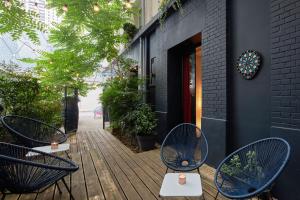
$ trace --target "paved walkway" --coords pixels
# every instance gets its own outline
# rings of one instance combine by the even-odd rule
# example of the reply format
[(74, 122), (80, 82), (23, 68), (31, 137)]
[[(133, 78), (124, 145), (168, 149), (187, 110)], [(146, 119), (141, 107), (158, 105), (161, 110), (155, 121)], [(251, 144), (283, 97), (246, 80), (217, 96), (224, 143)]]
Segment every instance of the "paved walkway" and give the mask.
[[(160, 199), (158, 195), (165, 171), (165, 167), (160, 160), (159, 154), (159, 150), (155, 150), (136, 154), (134, 153), (108, 132), (101, 129), (102, 121), (89, 116), (85, 116), (80, 119), (79, 130), (77, 134), (70, 137), (69, 141), (71, 145), (71, 155), (73, 160), (80, 165), (80, 169), (72, 175), (72, 181), (71, 186), (72, 192), (76, 200), (114, 200), (127, 200), (153, 200)], [(69, 196), (62, 184), (63, 195), (58, 194), (58, 189), (54, 186), (39, 195), (34, 194), (24, 195), (8, 195), (6, 199), (19, 200), (27, 200), (36, 199), (40, 200), (63, 199), (69, 199)], [(212, 180), (214, 171), (205, 165), (201, 170), (204, 177), (202, 181), (204, 188), (206, 200), (211, 200), (216, 193)]]

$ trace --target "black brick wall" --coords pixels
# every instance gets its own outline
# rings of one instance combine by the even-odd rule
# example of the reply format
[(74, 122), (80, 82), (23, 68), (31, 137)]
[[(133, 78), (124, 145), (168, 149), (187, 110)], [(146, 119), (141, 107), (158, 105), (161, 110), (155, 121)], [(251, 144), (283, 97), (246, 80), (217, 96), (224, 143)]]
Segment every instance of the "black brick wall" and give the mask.
[(227, 87), (228, 74), (227, 67), (227, 0), (206, 0), (206, 12), (204, 29), (202, 33), (202, 46), (203, 50), (202, 64), (203, 98), (203, 107), (202, 128), (207, 137), (210, 147), (210, 151), (208, 157), (208, 165), (217, 166), (222, 159), (226, 156), (227, 146)]
[(300, 163), (299, 159), (300, 155), (300, 80), (300, 0), (271, 0), (270, 10), (271, 12), (271, 126), (271, 136), (281, 137), (287, 140), (291, 146), (291, 154), (289, 164), (275, 186), (274, 192), (279, 199), (300, 199), (299, 183), (300, 175)]
[(206, 3), (206, 10), (205, 27), (203, 33), (202, 46), (203, 44), (203, 116), (211, 118), (226, 119), (227, 95), (226, 96), (227, 88), (227, 69), (226, 39), (227, 34), (226, 21), (226, 0), (207, 0)]
[(271, 62), (272, 66), (271, 73), (271, 78), (272, 96), (271, 101), (272, 107), (271, 120), (273, 126), (287, 127), (300, 129), (300, 0), (271, 0)]

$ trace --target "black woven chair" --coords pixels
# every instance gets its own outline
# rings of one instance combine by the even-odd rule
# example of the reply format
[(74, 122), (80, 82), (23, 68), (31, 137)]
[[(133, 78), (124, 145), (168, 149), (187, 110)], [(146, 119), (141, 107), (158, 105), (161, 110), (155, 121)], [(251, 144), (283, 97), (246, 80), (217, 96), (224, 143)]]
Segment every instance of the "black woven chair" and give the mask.
[(41, 121), (35, 119), (19, 116), (14, 115), (10, 116), (5, 116), (1, 118), (2, 123), (7, 130), (21, 143), (28, 147), (34, 148), (35, 147), (51, 145), (51, 142), (56, 141), (54, 142), (63, 143), (67, 140), (67, 136), (61, 131), (55, 127), (47, 124)]
[(262, 194), (266, 193), (266, 196), (270, 197), (270, 191), (276, 179), (281, 173), (286, 165), (290, 155), (290, 146), (286, 141), (280, 138), (267, 138), (255, 142), (241, 148), (231, 154), (226, 158), (221, 163), (217, 169), (215, 177), (215, 184), (218, 190), (217, 196), (214, 198), (217, 199), (219, 192), (226, 197), (233, 199), (244, 199), (259, 196), (257, 197), (263, 196)]
[(20, 146), (6, 143), (0, 143), (0, 190), (3, 195), (2, 199), (4, 199), (6, 195), (11, 194), (16, 194), (37, 193), (42, 192), (54, 184), (58, 187), (59, 192), (61, 192), (57, 182), (61, 180), (67, 189), (70, 194), (70, 198), (74, 199), (69, 188), (65, 182), (64, 177), (76, 171), (79, 167), (76, 164), (69, 160), (52, 155), (25, 147)]
[(171, 130), (166, 137), (161, 146), (161, 150), (160, 154), (163, 162), (167, 167), (166, 173), (170, 169), (177, 171), (191, 171), (195, 169), (200, 173), (199, 169), (205, 161), (207, 157), (208, 153), (208, 144), (206, 138), (204, 134), (198, 127), (193, 124), (184, 123), (178, 125)]

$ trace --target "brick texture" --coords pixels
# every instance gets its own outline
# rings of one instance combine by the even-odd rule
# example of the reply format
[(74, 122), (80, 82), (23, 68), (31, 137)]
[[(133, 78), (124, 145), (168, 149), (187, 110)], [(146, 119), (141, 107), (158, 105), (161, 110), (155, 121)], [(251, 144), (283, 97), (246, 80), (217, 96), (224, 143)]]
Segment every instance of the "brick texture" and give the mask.
[(226, 67), (227, 63), (227, 57), (226, 48), (227, 24), (226, 20), (227, 14), (227, 9), (226, 0), (207, 0), (206, 3), (206, 9), (205, 28), (203, 32), (203, 37), (202, 41), (203, 49), (203, 116), (211, 118), (226, 119), (227, 108), (227, 71)]
[(271, 104), (272, 110), (271, 117), (272, 125), (291, 128), (300, 128), (300, 4), (299, 0), (271, 0)]

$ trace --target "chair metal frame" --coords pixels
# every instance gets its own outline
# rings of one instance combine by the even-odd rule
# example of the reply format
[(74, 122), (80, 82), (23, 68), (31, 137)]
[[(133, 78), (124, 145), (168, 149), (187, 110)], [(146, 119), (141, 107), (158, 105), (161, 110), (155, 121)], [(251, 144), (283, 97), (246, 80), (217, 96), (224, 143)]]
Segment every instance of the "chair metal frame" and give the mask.
[[(245, 199), (253, 197), (258, 197), (266, 192), (268, 196), (269, 195), (274, 182), (279, 176), (285, 168), (290, 156), (290, 146), (288, 142), (281, 138), (275, 137), (269, 137), (271, 138), (267, 138), (256, 141), (249, 144), (238, 149), (229, 155), (221, 162), (216, 170), (214, 181), (215, 186), (216, 186), (218, 191), (216, 197), (215, 195), (215, 199), (217, 199), (220, 193), (224, 196), (231, 199)], [(250, 192), (244, 195), (234, 196), (227, 194), (224, 192), (222, 190), (219, 186), (218, 181), (217, 183), (218, 176), (221, 171), (222, 166), (230, 159), (235, 155), (243, 150), (247, 149), (249, 147), (263, 142), (269, 140), (278, 140), (282, 142), (286, 145), (287, 151), (287, 153), (285, 159), (280, 167), (270, 180), (267, 181), (263, 186), (256, 190), (252, 192)], [(222, 187), (224, 180), (221, 184), (221, 188)]]
[(179, 124), (173, 128), (171, 130), (166, 136), (161, 146), (161, 148), (160, 155), (161, 159), (166, 166), (167, 167), (166, 172), (167, 174), (168, 169), (172, 169), (174, 171), (179, 171), (179, 170), (171, 166), (166, 163), (164, 158), (162, 154), (163, 151), (161, 150), (163, 149), (166, 142), (169, 136), (173, 134), (173, 131), (177, 129), (178, 127), (186, 125), (191, 126), (201, 131), (201, 139), (202, 137), (205, 143), (206, 153), (204, 157), (198, 165), (192, 168), (186, 169), (188, 170), (181, 169), (180, 171), (186, 172), (191, 171), (197, 169), (200, 175), (200, 171), (199, 169), (205, 162), (207, 158), (208, 154), (208, 143), (205, 135), (201, 129), (195, 125), (191, 123), (182, 123), (180, 124)]
[(1, 117), (1, 121), (3, 125), (12, 135), (17, 137), (17, 139), (18, 139), (28, 147), (34, 147), (51, 145), (51, 141), (42, 141), (31, 138), (14, 129), (10, 124), (6, 122), (6, 119), (11, 118), (17, 118), (31, 121), (35, 123), (40, 124), (46, 127), (51, 128), (57, 133), (58, 133), (62, 136), (60, 141), (56, 141), (60, 144), (66, 142), (67, 138), (67, 135), (57, 128), (53, 126), (39, 120), (27, 117), (16, 115), (9, 115)]
[[(57, 156), (29, 148), (12, 144), (0, 142), (0, 145), (9, 147), (10, 149), (14, 148), (15, 152), (14, 153), (19, 151), (22, 152), (33, 152), (39, 154), (36, 156), (42, 156), (45, 163), (41, 163), (35, 162), (33, 158), (24, 156), (24, 158), (28, 158), (27, 160), (6, 155), (2, 152), (0, 152), (0, 169), (1, 173), (4, 173), (5, 170), (1, 168), (8, 166), (2, 163), (9, 163), (10, 167), (13, 164), (17, 165), (20, 171), (21, 166), (34, 168), (39, 169), (59, 171), (60, 175), (54, 180), (51, 180), (51, 177), (45, 180), (44, 186), (35, 190), (29, 190), (24, 192), (18, 193), (13, 192), (9, 191), (9, 189), (4, 186), (0, 189), (3, 195), (1, 199), (4, 200), (7, 195), (14, 194), (42, 193), (43, 192), (53, 185), (56, 185), (60, 194), (62, 192), (57, 182), (61, 180), (66, 188), (70, 195), (70, 199), (74, 199), (71, 190), (67, 185), (63, 178), (78, 170), (80, 167), (70, 160), (65, 159)], [(53, 160), (55, 160), (69, 165), (69, 167), (59, 166), (61, 165), (55, 166)], [(50, 162), (52, 163), (46, 163), (46, 158), (54, 159)], [(31, 170), (32, 173), (35, 170)]]

